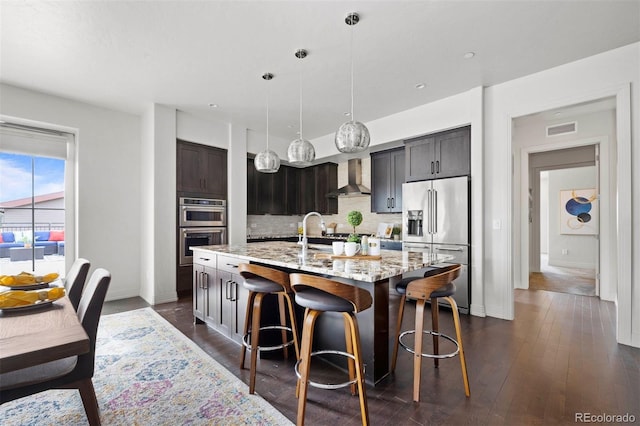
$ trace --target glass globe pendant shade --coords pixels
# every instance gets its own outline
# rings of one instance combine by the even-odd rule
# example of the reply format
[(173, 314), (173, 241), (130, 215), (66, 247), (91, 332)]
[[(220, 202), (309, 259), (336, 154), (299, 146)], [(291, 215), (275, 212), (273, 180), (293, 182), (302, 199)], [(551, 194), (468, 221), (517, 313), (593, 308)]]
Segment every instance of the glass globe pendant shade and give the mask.
[(370, 135), (367, 127), (363, 123), (356, 121), (349, 121), (342, 124), (336, 132), (335, 137), (335, 145), (338, 150), (343, 153), (351, 153), (360, 152), (368, 148), (370, 141)]
[(303, 166), (307, 166), (311, 164), (315, 158), (315, 150), (312, 144), (307, 140), (300, 138), (291, 142), (288, 148), (288, 157), (290, 163)]
[(277, 154), (271, 150), (267, 149), (259, 153), (258, 153), (254, 159), (254, 166), (258, 172), (267, 173), (275, 173), (279, 170), (280, 166), (280, 160)]

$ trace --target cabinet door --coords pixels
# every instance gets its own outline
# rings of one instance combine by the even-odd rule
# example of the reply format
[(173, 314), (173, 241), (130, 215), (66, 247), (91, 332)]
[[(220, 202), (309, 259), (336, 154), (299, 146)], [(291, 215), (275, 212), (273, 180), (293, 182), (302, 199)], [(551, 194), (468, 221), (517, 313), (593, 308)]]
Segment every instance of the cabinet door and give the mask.
[(389, 211), (395, 213), (402, 213), (402, 184), (405, 183), (405, 155), (404, 148), (400, 150), (389, 152), (390, 158), (390, 164), (391, 168), (390, 173), (390, 190), (391, 206)]
[(299, 170), (300, 182), (298, 191), (300, 204), (300, 214), (306, 214), (307, 212), (314, 211), (316, 207), (315, 204), (315, 194), (316, 190), (315, 185), (315, 172), (312, 166)]
[(252, 215), (258, 214), (257, 193), (257, 175), (258, 173), (254, 166), (254, 162), (252, 159), (248, 159), (247, 162), (247, 214)]
[(219, 269), (217, 270), (216, 289), (216, 298), (219, 302), (215, 314), (214, 327), (223, 334), (228, 337), (231, 337), (233, 305), (230, 299), (231, 289), (233, 278), (231, 273)]
[(391, 158), (388, 152), (371, 154), (371, 180), (372, 184), (371, 193), (371, 212), (377, 212), (384, 213), (388, 212), (391, 205)]
[(333, 163), (324, 163), (314, 167), (315, 171), (315, 210), (323, 214), (338, 214), (338, 202), (336, 198), (327, 198), (328, 194), (337, 190), (337, 164)]
[(407, 182), (433, 179), (435, 176), (436, 155), (435, 150), (435, 137), (432, 136), (423, 138), (411, 140), (405, 142), (405, 170)]
[(203, 147), (201, 155), (202, 162), (201, 167), (203, 183), (203, 188), (206, 195), (212, 198), (223, 199), (227, 199), (227, 161), (226, 150), (209, 147)]
[(285, 167), (285, 172), (286, 176), (285, 181), (286, 203), (286, 214), (292, 215), (300, 213), (299, 189), (300, 177), (299, 173), (299, 169), (294, 167)]
[(210, 324), (216, 322), (216, 313), (218, 309), (219, 302), (215, 288), (217, 281), (217, 270), (213, 268), (205, 266), (203, 272), (203, 282), (206, 289), (205, 297), (206, 301), (204, 315), (205, 322)]
[(195, 264), (193, 266), (193, 310), (194, 320), (197, 319), (204, 322), (205, 316), (205, 307), (207, 296), (207, 291), (205, 287), (206, 284), (203, 281), (204, 266)]
[(436, 165), (435, 169), (437, 178), (442, 178), (470, 175), (470, 131), (468, 127), (464, 129), (457, 130), (438, 135), (436, 135)]
[(177, 150), (177, 191), (182, 192), (186, 192), (197, 193), (202, 191), (203, 185), (200, 167), (201, 161), (201, 149), (196, 145), (178, 141)]

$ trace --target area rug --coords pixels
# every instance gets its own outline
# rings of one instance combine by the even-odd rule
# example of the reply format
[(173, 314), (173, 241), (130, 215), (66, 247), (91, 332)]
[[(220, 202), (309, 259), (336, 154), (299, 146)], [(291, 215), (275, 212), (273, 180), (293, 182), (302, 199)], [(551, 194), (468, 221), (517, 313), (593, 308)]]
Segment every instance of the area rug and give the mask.
[[(96, 353), (96, 369), (93, 381), (99, 403), (102, 425), (288, 425), (290, 421), (258, 395), (248, 394), (248, 386), (239, 380), (158, 314), (150, 308), (103, 316), (100, 321)], [(0, 405), (0, 425), (86, 425), (87, 421), (78, 390), (52, 390)]]

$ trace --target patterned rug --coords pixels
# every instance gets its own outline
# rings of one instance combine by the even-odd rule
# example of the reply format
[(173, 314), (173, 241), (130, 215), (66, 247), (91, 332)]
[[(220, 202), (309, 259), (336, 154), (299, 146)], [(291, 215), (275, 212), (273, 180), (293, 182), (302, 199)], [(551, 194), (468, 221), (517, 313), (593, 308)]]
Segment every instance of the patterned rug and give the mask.
[[(96, 353), (96, 369), (93, 381), (99, 403), (102, 425), (284, 425), (292, 423), (262, 398), (248, 393), (248, 387), (150, 308), (103, 316), (100, 321)], [(87, 421), (78, 390), (52, 390), (0, 405), (0, 425), (86, 425)]]

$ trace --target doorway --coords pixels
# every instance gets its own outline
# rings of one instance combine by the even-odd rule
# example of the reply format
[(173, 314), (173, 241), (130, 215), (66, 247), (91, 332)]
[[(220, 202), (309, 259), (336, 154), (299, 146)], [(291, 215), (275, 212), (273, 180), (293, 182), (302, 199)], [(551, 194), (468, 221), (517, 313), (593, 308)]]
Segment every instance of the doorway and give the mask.
[[(532, 203), (538, 207), (532, 210), (532, 231), (530, 253), (538, 258), (530, 262), (529, 281), (529, 289), (559, 292), (585, 296), (599, 296), (598, 272), (599, 268), (599, 222), (597, 146), (587, 146), (559, 154), (553, 151), (549, 153), (557, 160), (561, 160), (564, 154), (570, 154), (570, 158), (592, 157), (596, 164), (576, 167), (560, 168), (533, 168), (533, 194), (536, 198)], [(541, 163), (535, 157), (541, 154), (533, 154), (529, 164)]]

